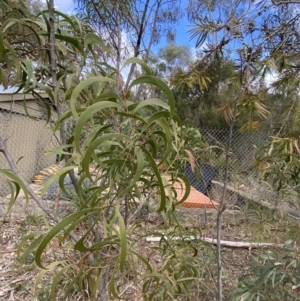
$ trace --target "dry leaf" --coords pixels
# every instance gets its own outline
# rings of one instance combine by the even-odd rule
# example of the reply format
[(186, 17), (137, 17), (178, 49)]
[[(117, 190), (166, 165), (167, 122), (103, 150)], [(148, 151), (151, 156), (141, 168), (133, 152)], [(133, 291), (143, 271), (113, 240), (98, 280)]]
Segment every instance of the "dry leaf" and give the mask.
[(191, 168), (194, 174), (195, 170), (195, 165), (196, 167), (195, 159), (193, 155), (190, 151), (185, 149), (185, 151), (187, 154), (189, 158), (189, 163), (190, 161)]

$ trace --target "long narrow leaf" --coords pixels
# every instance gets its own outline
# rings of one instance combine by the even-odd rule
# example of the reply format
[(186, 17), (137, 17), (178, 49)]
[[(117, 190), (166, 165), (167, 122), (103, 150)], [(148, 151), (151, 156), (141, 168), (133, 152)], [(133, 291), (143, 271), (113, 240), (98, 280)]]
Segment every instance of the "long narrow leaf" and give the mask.
[(61, 176), (66, 174), (69, 171), (75, 168), (75, 166), (68, 166), (59, 170), (48, 180), (44, 186), (41, 191), (41, 193), (43, 196), (53, 182), (57, 180), (58, 181)]
[(139, 148), (137, 151), (136, 158), (137, 162), (136, 167), (136, 172), (131, 182), (127, 188), (122, 192), (124, 194), (130, 191), (136, 184), (139, 180), (143, 173), (144, 167), (145, 166), (144, 157), (142, 149)]
[(131, 64), (137, 64), (141, 66), (144, 71), (145, 71), (147, 75), (152, 75), (152, 71), (151, 70), (145, 62), (136, 57), (132, 57), (132, 58), (127, 59), (123, 65), (123, 68), (128, 65)]
[(150, 84), (155, 86), (161, 90), (166, 96), (169, 102), (170, 110), (170, 118), (172, 119), (174, 115), (175, 111), (175, 100), (174, 96), (172, 92), (166, 84), (161, 80), (154, 76), (150, 75), (145, 75), (136, 79), (130, 84), (129, 89), (130, 89), (134, 86), (140, 84)]
[[(109, 83), (107, 82), (113, 83), (116, 81), (112, 79), (107, 77), (90, 77), (83, 81), (78, 84), (73, 91), (71, 96), (70, 103), (70, 108), (74, 117), (79, 120), (79, 116), (77, 112), (76, 107), (77, 99), (81, 91), (83, 90), (92, 84), (96, 82), (101, 83)], [(94, 106), (98, 104), (99, 106), (99, 103), (95, 103)]]
[(108, 50), (107, 46), (106, 46), (101, 38), (97, 35), (93, 33), (89, 33), (85, 36), (84, 41), (84, 46), (87, 47), (89, 45), (97, 44), (98, 45), (103, 49), (106, 51), (108, 51)]
[(166, 206), (166, 196), (162, 179), (159, 171), (157, 167), (156, 163), (153, 159), (150, 153), (143, 147), (141, 147), (148, 159), (148, 161), (154, 172), (159, 185), (160, 193), (161, 200), (159, 208), (156, 210), (159, 212), (161, 212), (165, 210)]
[[(26, 186), (23, 182), (18, 176), (11, 172), (3, 169), (0, 169), (0, 173), (4, 174), (6, 176), (12, 180), (17, 184), (18, 184), (23, 191), (26, 199), (26, 203), (28, 203), (29, 199), (28, 191), (27, 190)], [(15, 199), (17, 196), (16, 194)]]
[(36, 251), (35, 258), (36, 263), (40, 268), (45, 269), (41, 262), (42, 253), (43, 253), (47, 246), (56, 235), (61, 231), (65, 229), (68, 225), (72, 223), (77, 223), (78, 225), (78, 219), (84, 215), (87, 215), (87, 219), (89, 215), (94, 214), (94, 208), (89, 208), (87, 209), (83, 209), (75, 213), (70, 215), (64, 219), (55, 226), (45, 235)]

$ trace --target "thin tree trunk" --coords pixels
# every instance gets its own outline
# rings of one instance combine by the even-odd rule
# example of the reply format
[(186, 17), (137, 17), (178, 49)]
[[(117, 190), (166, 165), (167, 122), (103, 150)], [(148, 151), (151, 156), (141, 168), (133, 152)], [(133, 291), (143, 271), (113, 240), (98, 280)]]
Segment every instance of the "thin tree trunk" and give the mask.
[[(56, 77), (57, 70), (57, 66), (55, 50), (55, 19), (54, 4), (54, 0), (49, 0), (49, 16), (50, 32), (49, 36), (50, 50), (51, 68), (52, 78), (52, 83), (54, 87), (55, 88), (57, 84), (57, 75)], [(56, 99), (57, 103), (57, 110), (61, 110), (61, 106), (58, 100), (59, 99)]]
[(157, 5), (154, 17), (154, 19), (151, 34), (147, 49), (146, 48), (145, 62), (147, 63), (149, 58), (150, 52), (154, 39), (154, 35), (156, 28), (157, 21), (158, 17), (158, 14), (161, 4), (160, 0)]
[[(147, 63), (149, 58), (150, 52), (154, 39), (154, 33), (155, 33), (158, 16), (158, 13), (160, 8), (161, 2), (159, 1), (157, 5), (154, 17), (154, 19), (151, 34), (147, 49), (146, 48), (145, 59), (145, 63)], [(136, 98), (138, 100), (140, 99), (143, 88), (144, 85), (139, 85)]]
[[(134, 53), (134, 57), (138, 57), (140, 51), (140, 47), (142, 42), (142, 38), (144, 30), (146, 17), (149, 5), (150, 0), (147, 0), (145, 4), (143, 14), (141, 20), (140, 26), (139, 28), (137, 42), (135, 46)], [(127, 91), (129, 84), (135, 69), (136, 65), (137, 64), (131, 64), (130, 70), (127, 78), (124, 90)]]
[(101, 278), (99, 282), (98, 288), (99, 292), (99, 300), (102, 301), (109, 301), (108, 295), (107, 292), (107, 286), (109, 282), (110, 278), (110, 276), (111, 268), (109, 262), (108, 265), (104, 267), (103, 268), (101, 274)]
[[(120, 71), (121, 67), (122, 35), (121, 27), (120, 10), (119, 4), (117, 1), (116, 6), (116, 14), (117, 36), (117, 50), (116, 48), (117, 54), (116, 61), (117, 77), (117, 81), (115, 90), (116, 94), (120, 94), (122, 87), (122, 83)], [(107, 266), (103, 267), (103, 268), (101, 272), (101, 276), (99, 279), (98, 286), (99, 296), (99, 300), (104, 301), (109, 301), (109, 297), (107, 291), (108, 284), (109, 284), (111, 268), (111, 264), (112, 263), (108, 262)], [(120, 117), (121, 116), (115, 116), (115, 125), (117, 130), (119, 129)], [(108, 248), (106, 252), (109, 252)]]
[(222, 243), (221, 245), (222, 225), (223, 213), (226, 208), (226, 195), (228, 182), (229, 168), (230, 161), (231, 157), (231, 149), (233, 132), (233, 128), (235, 123), (237, 110), (237, 107), (240, 97), (241, 90), (235, 100), (233, 111), (233, 117), (230, 124), (229, 130), (229, 134), (228, 143), (226, 151), (225, 172), (223, 183), (224, 184), (220, 203), (220, 207), (217, 216), (217, 263), (218, 269), (217, 292), (217, 301), (223, 301), (223, 292), (222, 271), (223, 267), (222, 266), (222, 258), (221, 251)]
[[(19, 173), (18, 170), (17, 166), (14, 161), (10, 153), (7, 149), (6, 142), (0, 136), (0, 153), (3, 153), (4, 156), (9, 165), (12, 172), (17, 175), (24, 184), (29, 194), (40, 208), (45, 212), (50, 219), (56, 222), (60, 222), (60, 218), (51, 210), (46, 206), (40, 198), (27, 183)], [(72, 230), (69, 234), (69, 235), (73, 240), (77, 242), (78, 241), (78, 237), (76, 235)]]
[[(49, 33), (50, 52), (51, 68), (53, 89), (55, 89), (57, 85), (57, 63), (55, 47), (55, 17), (54, 0), (49, 0), (49, 14), (50, 34)], [(63, 121), (60, 126), (60, 138), (62, 146), (67, 144), (66, 127), (66, 123), (67, 122)], [(60, 117), (63, 113), (63, 107), (61, 102), (59, 98), (59, 94), (57, 93), (54, 97), (56, 101), (56, 107), (58, 115)], [(75, 189), (77, 192), (77, 180), (75, 176), (74, 170), (70, 170), (69, 173), (70, 178)], [(64, 155), (65, 160), (66, 164), (67, 162), (70, 158), (70, 156), (66, 155)]]
[[(250, 92), (250, 85), (248, 69), (250, 67), (246, 64), (246, 78), (242, 78), (242, 82), (243, 84), (235, 100), (233, 110), (232, 119), (230, 123), (228, 143), (226, 151), (225, 173), (223, 182), (224, 184), (220, 204), (220, 208), (218, 212), (217, 219), (217, 262), (218, 270), (217, 293), (217, 301), (223, 301), (223, 293), (222, 272), (222, 264), (221, 245), (222, 223), (223, 213), (226, 208), (225, 200), (227, 189), (229, 169), (230, 159), (231, 156), (230, 151), (232, 143), (233, 129), (236, 119), (238, 103), (243, 92)], [(243, 71), (242, 65), (240, 67)]]
[(226, 207), (225, 200), (227, 188), (229, 170), (230, 156), (230, 151), (232, 140), (233, 125), (233, 121), (230, 126), (230, 128), (228, 144), (226, 152), (226, 161), (225, 166), (226, 166), (224, 178), (223, 182), (224, 184), (222, 194), (219, 211), (218, 210), (217, 221), (217, 261), (218, 271), (217, 292), (217, 299), (218, 301), (222, 301), (223, 299), (223, 293), (222, 288), (223, 290), (222, 279), (222, 270), (221, 241), (221, 237), (223, 212), (224, 212)]
[(121, 23), (120, 16), (120, 10), (118, 2), (117, 3), (116, 7), (117, 13), (116, 21), (117, 23), (117, 59), (116, 63), (117, 75), (117, 81), (116, 92), (118, 95), (121, 90), (121, 73), (120, 75), (121, 64), (122, 38), (121, 26), (120, 21)]

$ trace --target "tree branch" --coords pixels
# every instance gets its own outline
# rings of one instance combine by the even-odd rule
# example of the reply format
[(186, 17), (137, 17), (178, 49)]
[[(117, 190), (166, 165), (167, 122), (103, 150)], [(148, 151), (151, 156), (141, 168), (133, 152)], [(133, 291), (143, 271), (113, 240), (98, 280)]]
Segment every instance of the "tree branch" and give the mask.
[(299, 4), (300, 2), (300, 0), (296, 1), (298, 0), (280, 0), (282, 1), (278, 0), (280, 1), (274, 0), (272, 0), (272, 2), (274, 5), (287, 4)]
[[(17, 175), (24, 184), (29, 194), (36, 203), (38, 206), (40, 208), (46, 213), (49, 218), (57, 223), (61, 221), (60, 217), (47, 207), (40, 198), (33, 190), (30, 186), (19, 173), (17, 166), (14, 161), (10, 153), (7, 149), (6, 144), (3, 140), (1, 136), (0, 137), (0, 151), (4, 156), (9, 165), (12, 172)], [(74, 232), (70, 232), (69, 236), (75, 241), (77, 242), (78, 241), (78, 237), (77, 236)]]
[[(49, 0), (49, 16), (50, 32), (49, 37), (50, 49), (50, 53), (52, 80), (54, 91), (57, 85), (57, 62), (56, 58), (55, 39), (55, 17), (54, 4), (54, 0)], [(66, 125), (65, 121), (62, 121), (60, 127), (60, 138), (62, 145), (66, 145), (67, 143), (66, 129)], [(59, 98), (59, 94), (57, 93), (58, 94), (54, 95), (56, 101), (56, 105), (58, 116), (61, 116), (63, 113), (63, 109), (62, 104)], [(74, 170), (70, 170), (69, 172), (69, 176), (73, 185), (75, 190), (77, 191), (77, 185), (78, 185)], [(64, 157), (66, 164), (70, 158), (71, 157), (65, 154)]]
[(127, 223), (129, 226), (132, 222), (140, 212), (145, 204), (148, 202), (152, 194), (152, 191), (150, 191), (146, 196), (145, 195), (143, 199), (140, 203), (137, 209), (130, 215), (128, 219)]
[[(269, 243), (258, 243), (248, 242), (238, 241), (240, 242), (230, 241), (220, 240), (220, 244), (225, 247), (236, 248), (245, 248), (249, 249), (266, 248), (282, 248), (286, 245), (283, 244)], [(217, 239), (212, 238), (202, 237), (189, 236), (187, 237), (173, 237), (169, 240), (174, 241), (185, 240), (189, 241), (196, 240), (200, 240), (207, 243), (215, 245), (218, 243)], [(146, 240), (148, 242), (158, 242), (163, 238), (161, 237), (147, 237)], [(168, 237), (164, 236), (164, 239), (168, 240)]]
[[(137, 35), (138, 36), (136, 44), (134, 48), (134, 57), (138, 57), (140, 50), (141, 43), (144, 30), (146, 17), (149, 4), (149, 1), (151, 0), (146, 0), (142, 16), (141, 21)], [(130, 68), (130, 69), (125, 86), (125, 90), (126, 92), (135, 69), (136, 64), (132, 64)]]

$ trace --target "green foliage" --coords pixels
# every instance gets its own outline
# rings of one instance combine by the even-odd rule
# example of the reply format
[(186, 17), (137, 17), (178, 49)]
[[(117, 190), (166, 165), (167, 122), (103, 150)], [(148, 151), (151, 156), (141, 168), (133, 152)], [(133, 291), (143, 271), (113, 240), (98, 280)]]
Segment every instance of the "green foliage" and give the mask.
[(232, 111), (232, 101), (238, 90), (232, 79), (235, 75), (235, 69), (232, 61), (223, 59), (212, 58), (204, 61), (200, 58), (190, 70), (186, 72), (181, 72), (179, 71), (172, 76), (172, 83), (174, 87), (174, 92), (176, 99), (176, 106), (178, 114), (186, 125), (197, 127), (227, 127), (226, 118), (224, 121), (224, 115), (220, 113), (224, 112), (224, 107), (228, 107)]
[(287, 241), (285, 244), (285, 249), (280, 251), (269, 251), (254, 258), (252, 265), (249, 271), (249, 275), (243, 276), (240, 280), (238, 288), (233, 295), (232, 300), (246, 300), (244, 301), (256, 300), (261, 301), (266, 300), (271, 301), (280, 300), (295, 301), (299, 299), (300, 267), (299, 255), (298, 252), (297, 247), (293, 241)]
[(153, 64), (154, 62), (156, 73), (163, 77), (168, 78), (177, 70), (183, 70), (187, 68), (192, 62), (192, 57), (190, 49), (186, 46), (177, 45), (172, 43), (164, 47), (159, 49), (157, 56), (152, 56), (151, 60)]
[[(147, 99), (138, 104), (133, 103), (129, 100), (111, 94), (109, 100), (88, 99), (89, 106), (81, 105), (77, 102), (80, 93), (94, 95), (96, 87), (91, 84), (95, 82), (109, 83), (112, 79), (103, 77), (89, 77), (74, 88), (70, 86), (67, 91), (66, 95), (70, 95), (70, 113), (78, 120), (69, 147), (76, 151), (70, 154), (70, 165), (59, 172), (46, 183), (45, 189), (55, 180), (65, 175), (68, 170), (77, 166), (80, 175), (77, 188), (79, 204), (78, 211), (64, 219), (45, 235), (36, 252), (36, 262), (42, 268), (42, 256), (44, 251), (53, 238), (61, 232), (65, 236), (80, 223), (86, 223), (93, 222), (75, 245), (75, 249), (83, 255), (90, 251), (97, 260), (93, 262), (95, 272), (100, 278), (102, 267), (109, 265), (113, 272), (110, 278), (110, 293), (116, 296), (120, 293), (113, 283), (118, 281), (126, 267), (127, 258), (131, 253), (130, 235), (133, 225), (127, 223), (135, 209), (138, 201), (154, 190), (159, 197), (158, 211), (174, 211), (174, 205), (183, 201), (176, 198), (175, 194), (165, 195), (166, 175), (162, 176), (159, 171), (155, 161), (159, 150), (161, 154), (159, 166), (175, 157), (181, 158), (180, 149), (173, 133), (177, 131), (178, 126), (174, 118), (174, 99), (171, 92), (163, 82), (153, 76), (147, 75), (136, 79), (130, 86), (149, 83), (159, 88), (166, 96), (169, 101), (169, 106), (157, 99)], [(97, 229), (101, 228), (101, 238), (93, 243), (86, 243), (87, 238)], [(89, 284), (91, 288), (90, 295), (95, 297), (97, 282)], [(176, 181), (177, 174), (173, 174), (172, 165), (169, 173), (172, 182)], [(91, 266), (81, 270), (82, 276), (91, 272)], [(91, 181), (88, 188), (82, 185), (87, 178)], [(98, 92), (99, 99), (106, 88), (103, 84), (103, 90)], [(83, 128), (85, 132), (85, 139), (81, 141)], [(89, 169), (94, 166), (93, 172)], [(64, 185), (62, 180), (59, 185)], [(185, 179), (185, 185), (189, 185)], [(71, 95), (68, 90), (73, 91)]]
[[(92, 30), (77, 19), (56, 11), (55, 53), (57, 60), (57, 86), (51, 84), (52, 71), (49, 62), (49, 11), (45, 10), (34, 16), (31, 10), (22, 5), (19, 10), (4, 1), (5, 8), (1, 13), (0, 52), (0, 81), (6, 88), (8, 84), (35, 94), (36, 87), (47, 93), (50, 100), (48, 120), (53, 106), (61, 102), (69, 108), (57, 119), (54, 131), (61, 127), (64, 121), (68, 122), (68, 142), (50, 153), (68, 157), (66, 166), (54, 175), (44, 187), (44, 192), (54, 181), (58, 181), (61, 191), (67, 193), (63, 182), (69, 171), (75, 170), (79, 173), (72, 197), (76, 210), (53, 225), (47, 225), (47, 230), (33, 232), (23, 238), (18, 249), (20, 262), (24, 263), (34, 255), (35, 262), (41, 269), (36, 281), (35, 290), (38, 297), (40, 283), (48, 271), (53, 274), (49, 295), (54, 301), (63, 290), (65, 300), (74, 289), (90, 301), (109, 295), (111, 299), (122, 299), (128, 283), (134, 285), (141, 299), (150, 300), (198, 299), (209, 291), (214, 291), (204, 282), (212, 280), (213, 274), (205, 269), (205, 261), (197, 255), (199, 242), (187, 242), (184, 238), (198, 232), (181, 227), (174, 213), (177, 206), (186, 199), (190, 191), (189, 184), (183, 173), (182, 162), (195, 160), (225, 164), (223, 147), (212, 149), (205, 144), (198, 130), (192, 127), (181, 127), (180, 116), (186, 124), (209, 126), (224, 126), (235, 118), (234, 106), (238, 92), (245, 86), (247, 91), (240, 96), (238, 108), (243, 121), (250, 118), (244, 129), (257, 129), (258, 119), (266, 116), (267, 110), (259, 93), (249, 91), (248, 73), (259, 74), (254, 63), (260, 56), (260, 52), (240, 51), (240, 64), (238, 68), (232, 61), (221, 57), (225, 42), (218, 48), (215, 57), (200, 61), (185, 72), (181, 66), (187, 50), (173, 47), (163, 54), (176, 72), (168, 78), (174, 88), (172, 92), (166, 83), (151, 73), (151, 69), (136, 57), (126, 61), (123, 67), (132, 64), (138, 64), (145, 72), (128, 83), (128, 91), (124, 91), (118, 75), (120, 72), (98, 57), (112, 57), (111, 49)], [(241, 282), (238, 296), (268, 300), (270, 287), (278, 289), (270, 298), (290, 298), (298, 289), (294, 279), (299, 279), (299, 265), (297, 257), (283, 255), (279, 252), (272, 252), (259, 258), (246, 282)], [(299, 186), (299, 136), (275, 138), (267, 157), (262, 161), (278, 190)], [(147, 227), (138, 214), (146, 204), (164, 220), (163, 226)], [(10, 171), (1, 170), (10, 180), (11, 195), (10, 210), (21, 188), (27, 194), (26, 188), (20, 179)], [(197, 44), (203, 43), (212, 25), (208, 19), (201, 19), (200, 35)], [(159, 234), (162, 238), (157, 246), (145, 248), (144, 238)], [(173, 186), (182, 178), (186, 191), (180, 200)], [(70, 251), (58, 256), (55, 251), (59, 246)], [(55, 255), (49, 263), (48, 252), (54, 247)], [(229, 21), (238, 28), (240, 23), (232, 17)], [(145, 87), (145, 97), (141, 97), (140, 86)], [(213, 30), (228, 29), (224, 24), (219, 28), (212, 26)], [(210, 252), (210, 248), (201, 243), (201, 249)], [(130, 9), (124, 1), (123, 14)], [(125, 20), (120, 27), (128, 29), (127, 25)], [(292, 293), (285, 289), (286, 283), (291, 288)], [(107, 23), (110, 29), (117, 24)], [(169, 66), (158, 65), (168, 71)], [(292, 278), (282, 268), (292, 273)], [(287, 68), (287, 63), (280, 66)]]
[(24, 191), (25, 199), (26, 199), (26, 203), (28, 203), (29, 197), (27, 189), (25, 185), (21, 179), (16, 175), (12, 172), (7, 170), (1, 169), (0, 168), (0, 173), (7, 177), (9, 181), (10, 191), (10, 202), (7, 210), (7, 214), (9, 214), (10, 213), (15, 202), (19, 194), (21, 189)]
[(239, 101), (238, 106), (238, 115), (241, 115), (242, 118), (246, 120), (246, 122), (241, 126), (241, 130), (244, 131), (257, 131), (259, 128), (259, 123), (261, 119), (267, 119), (269, 112), (264, 104), (262, 99), (257, 94), (249, 93), (250, 94), (246, 94), (244, 98)]
[[(214, 147), (205, 142), (204, 141), (202, 136), (198, 129), (191, 127), (182, 126), (179, 130), (178, 135), (178, 136), (181, 140), (182, 150), (186, 151), (190, 151), (195, 161), (205, 163), (210, 163), (214, 156), (216, 152), (216, 150), (220, 150), (219, 149), (218, 147)], [(182, 167), (186, 164), (181, 164)]]
[(280, 136), (272, 138), (271, 142), (266, 147), (265, 151), (260, 154), (257, 159), (256, 164), (261, 171), (263, 172), (265, 180), (269, 182), (276, 191), (281, 194), (290, 194), (289, 202), (293, 206), (299, 207), (299, 195), (300, 171), (299, 156), (300, 152), (299, 141), (299, 134), (295, 132), (295, 136), (283, 137)]
[[(173, 229), (161, 239), (158, 246), (152, 246), (151, 251), (149, 251), (160, 255), (156, 258), (155, 269), (144, 281), (144, 285), (143, 286), (145, 295), (144, 300), (171, 300), (183, 298), (186, 300), (192, 300), (207, 294), (209, 285), (199, 284), (198, 290), (195, 290), (195, 281), (209, 279), (209, 273), (202, 267), (207, 264), (201, 256), (198, 256), (198, 251), (199, 243), (206, 251), (206, 247), (200, 241), (186, 241), (185, 238), (189, 235), (196, 235), (198, 229), (191, 228), (188, 231), (179, 226), (178, 228)], [(172, 241), (173, 237), (177, 236), (179, 232), (181, 240)]]
[[(56, 180), (59, 184), (61, 191), (67, 194), (63, 181), (70, 170), (76, 169), (78, 173), (76, 193), (72, 198), (77, 210), (51, 226), (49, 224), (46, 231), (36, 231), (23, 237), (18, 250), (21, 263), (25, 263), (34, 254), (35, 262), (41, 269), (35, 284), (36, 295), (39, 295), (39, 285), (49, 270), (53, 275), (49, 295), (53, 301), (58, 295), (58, 288), (63, 288), (66, 299), (72, 290), (77, 290), (85, 298), (96, 300), (99, 295), (108, 294), (113, 298), (122, 298), (122, 289), (128, 282), (128, 276), (132, 272), (132, 261), (140, 267), (131, 281), (139, 290), (145, 300), (172, 300), (177, 297), (192, 298), (190, 288), (196, 289), (199, 278), (208, 276), (203, 271), (195, 252), (195, 247), (183, 240), (170, 243), (163, 239), (158, 248), (153, 248), (154, 256), (160, 260), (160, 268), (145, 255), (140, 245), (145, 237), (157, 234), (157, 229), (144, 229), (137, 217), (142, 205), (152, 198), (155, 202), (152, 209), (165, 217), (169, 224), (176, 223), (175, 207), (186, 199), (190, 191), (189, 183), (177, 166), (189, 157), (186, 151), (202, 147), (200, 137), (196, 148), (190, 140), (195, 130), (182, 131), (179, 117), (175, 113), (175, 99), (173, 93), (163, 81), (152, 75), (149, 67), (137, 58), (129, 59), (125, 64), (139, 64), (147, 74), (138, 77), (130, 83), (128, 93), (117, 93), (116, 69), (98, 60), (95, 49), (108, 50), (102, 41), (76, 19), (56, 11), (56, 27), (57, 87), (51, 87), (51, 69), (48, 61), (49, 49), (47, 40), (49, 36), (48, 9), (33, 17), (25, 17), (18, 20), (8, 18), (4, 21), (7, 29), (17, 23), (27, 26), (41, 51), (24, 58), (14, 43), (9, 43), (7, 31), (3, 32), (2, 52), (5, 62), (1, 67), (2, 73), (15, 79), (9, 84), (32, 91), (37, 87), (48, 94), (53, 105), (62, 100), (69, 108), (59, 117), (54, 127), (54, 131), (61, 127), (63, 122), (70, 122), (67, 144), (59, 147), (50, 153), (68, 157), (67, 164), (47, 181), (42, 193)], [(138, 102), (132, 102), (130, 95), (135, 93), (139, 85), (154, 87), (163, 98), (147, 98)], [(27, 189), (18, 177), (9, 171), (0, 171), (11, 179), (11, 207), (20, 189), (24, 190), (27, 198)], [(62, 256), (56, 255), (52, 262), (47, 261), (47, 253), (55, 244), (73, 250), (72, 257), (67, 253)], [(180, 199), (172, 185), (181, 178), (186, 191)], [(176, 226), (172, 232), (165, 235), (184, 237), (190, 233)], [(168, 170), (162, 172), (161, 167), (166, 165)], [(22, 36), (17, 32), (16, 37)]]
[[(21, 16), (17, 16), (14, 8), (8, 6), (9, 11), (2, 15), (2, 19), (1, 23), (3, 30), (0, 38), (2, 42), (0, 46), (0, 59), (2, 63), (0, 73), (0, 84), (3, 84), (5, 88), (9, 85), (14, 86), (18, 86), (20, 91), (23, 88), (30, 91), (38, 86), (47, 93), (53, 102), (56, 102), (52, 93), (50, 89), (45, 86), (51, 77), (51, 68), (47, 65), (50, 55), (49, 51), (48, 38), (49, 37), (48, 10), (44, 10), (35, 16), (32, 16), (28, 7), (21, 0), (22, 4)], [(83, 35), (90, 29), (78, 24), (75, 17), (69, 17), (59, 12), (56, 12), (57, 22), (56, 45), (58, 63), (61, 69), (58, 75), (58, 79), (62, 80), (62, 75), (78, 72), (85, 62), (86, 57), (91, 54), (92, 49), (89, 42), (89, 47), (88, 51), (83, 51), (84, 47)], [(80, 59), (77, 54), (77, 50), (82, 55)], [(99, 42), (94, 41), (96, 45)]]

